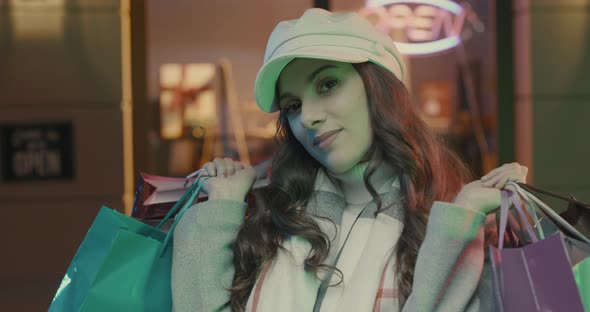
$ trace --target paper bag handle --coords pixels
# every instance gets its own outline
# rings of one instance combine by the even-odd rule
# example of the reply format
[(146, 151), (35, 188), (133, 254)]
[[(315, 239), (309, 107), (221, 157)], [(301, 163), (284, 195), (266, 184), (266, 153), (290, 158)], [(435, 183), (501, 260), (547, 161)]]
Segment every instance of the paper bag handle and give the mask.
[(506, 184), (514, 187), (524, 199), (533, 203), (542, 211), (546, 214), (555, 222), (563, 227), (571, 234), (583, 242), (590, 243), (590, 239), (582, 234), (552, 209), (533, 194), (529, 192), (523, 188), (518, 184), (514, 182), (509, 182)]
[(508, 216), (511, 203), (519, 215), (522, 223), (524, 223), (526, 229), (533, 242), (537, 242), (538, 239), (526, 217), (519, 199), (513, 191), (507, 189), (501, 190), (500, 224), (500, 227), (498, 249), (503, 249), (504, 237), (506, 230)]

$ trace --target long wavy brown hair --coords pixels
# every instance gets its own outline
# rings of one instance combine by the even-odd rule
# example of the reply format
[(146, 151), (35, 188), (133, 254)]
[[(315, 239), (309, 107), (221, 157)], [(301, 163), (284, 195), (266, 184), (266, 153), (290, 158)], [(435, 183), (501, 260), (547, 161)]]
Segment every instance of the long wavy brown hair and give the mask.
[[(353, 65), (361, 77), (367, 94), (374, 141), (365, 157), (370, 163), (364, 174), (364, 183), (378, 205), (378, 212), (389, 207), (381, 207), (381, 201), (376, 191), (368, 181), (382, 162), (392, 165), (400, 176), (401, 199), (405, 208), (404, 228), (395, 250), (397, 260), (395, 269), (399, 282), (400, 308), (404, 304), (411, 291), (417, 255), (425, 235), (429, 211), (434, 201), (452, 201), (462, 186), (470, 177), (469, 172), (464, 164), (432, 134), (427, 126), (420, 118), (403, 83), (387, 70), (370, 62)], [(275, 138), (279, 146), (273, 160), (270, 186), (254, 191), (255, 203), (249, 207), (248, 217), (242, 226), (233, 245), (235, 273), (228, 303), (234, 311), (243, 311), (258, 276), (263, 267), (275, 257), (283, 239), (296, 235), (306, 239), (311, 245), (311, 251), (305, 262), (305, 270), (317, 273), (320, 269), (338, 271), (335, 267), (322, 264), (330, 248), (330, 240), (304, 208), (312, 195), (316, 175), (321, 166), (314, 158), (309, 155), (292, 133), (285, 114), (281, 112), (277, 122), (277, 132)]]

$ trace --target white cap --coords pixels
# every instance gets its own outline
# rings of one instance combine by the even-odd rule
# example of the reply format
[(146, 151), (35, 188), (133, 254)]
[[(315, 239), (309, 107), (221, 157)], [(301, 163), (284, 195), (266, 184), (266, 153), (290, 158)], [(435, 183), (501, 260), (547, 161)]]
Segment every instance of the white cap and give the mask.
[(315, 8), (308, 10), (298, 19), (279, 22), (273, 31), (268, 41), (263, 64), (258, 73), (255, 84), (255, 98), (258, 105), (264, 112), (273, 112), (279, 109), (275, 100), (275, 89), (278, 78), (284, 67), (295, 58), (305, 58), (322, 59), (350, 63), (360, 63), (370, 61), (392, 72), (399, 80), (403, 80), (404, 72), (404, 66), (401, 56), (390, 37), (379, 31), (364, 18), (355, 13), (332, 13), (322, 9)]

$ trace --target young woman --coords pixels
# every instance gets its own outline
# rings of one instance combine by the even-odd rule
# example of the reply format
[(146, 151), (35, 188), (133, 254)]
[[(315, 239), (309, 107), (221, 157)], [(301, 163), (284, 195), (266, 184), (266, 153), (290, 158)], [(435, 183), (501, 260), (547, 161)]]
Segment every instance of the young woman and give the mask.
[(175, 231), (172, 277), (174, 311), (484, 311), (493, 309), (489, 271), (484, 255), (486, 214), (500, 205), (500, 190), (509, 181), (524, 181), (527, 169), (517, 164), (505, 165), (492, 171), (482, 179), (470, 183), (466, 167), (432, 135), (419, 117), (402, 82), (404, 68), (397, 50), (389, 38), (356, 14), (335, 14), (319, 9), (310, 9), (300, 19), (281, 22), (271, 34), (264, 62), (256, 80), (255, 93), (258, 105), (266, 112), (280, 110), (277, 137), (279, 148), (273, 160), (270, 186), (255, 191), (256, 204), (247, 208), (244, 199), (254, 182), (255, 170), (230, 159), (216, 159), (204, 166), (210, 176), (204, 186), (210, 200), (192, 207), (184, 215)]

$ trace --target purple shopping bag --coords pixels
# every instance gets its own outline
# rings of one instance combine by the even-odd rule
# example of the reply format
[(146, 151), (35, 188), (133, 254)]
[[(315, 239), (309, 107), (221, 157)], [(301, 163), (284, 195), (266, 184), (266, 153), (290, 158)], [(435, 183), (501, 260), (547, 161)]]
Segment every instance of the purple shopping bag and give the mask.
[[(539, 241), (531, 227), (520, 205), (520, 199), (510, 191), (503, 189), (500, 213), (500, 227), (498, 248), (492, 246), (489, 250), (492, 267), (495, 300), (500, 311), (554, 311), (585, 312), (582, 303), (572, 271), (564, 235), (559, 232)], [(525, 247), (503, 249), (503, 241), (511, 200), (519, 216), (533, 242)]]

